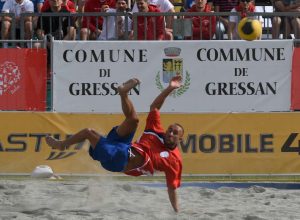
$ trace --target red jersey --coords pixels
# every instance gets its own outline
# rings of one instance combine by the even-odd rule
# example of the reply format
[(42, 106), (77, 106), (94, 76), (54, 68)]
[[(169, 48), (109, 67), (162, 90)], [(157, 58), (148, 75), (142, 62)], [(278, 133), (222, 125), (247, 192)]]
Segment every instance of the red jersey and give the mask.
[[(84, 7), (84, 12), (101, 12), (101, 9), (103, 5), (108, 5), (110, 9), (111, 8), (115, 8), (116, 4), (116, 1), (114, 0), (87, 0)], [(102, 29), (103, 20), (102, 16), (97, 16), (99, 17), (93, 16), (84, 16), (83, 18), (82, 27), (85, 28), (89, 28), (94, 33), (98, 26), (98, 29)]]
[[(73, 2), (69, 0), (68, 0), (66, 4), (67, 5), (62, 5), (62, 7), (67, 9), (70, 12), (75, 13), (76, 11), (75, 5), (74, 2)], [(50, 7), (49, 0), (46, 0), (43, 5), (41, 9), (41, 12), (46, 12)]]
[(250, 3), (248, 7), (248, 9), (246, 12), (243, 7), (240, 6), (242, 5), (239, 5), (235, 7), (236, 11), (240, 13), (241, 14), (241, 18), (243, 18), (247, 16), (247, 13), (251, 13), (255, 12), (255, 5), (252, 3)]
[(178, 147), (172, 150), (168, 149), (164, 144), (164, 140), (165, 132), (161, 124), (160, 117), (160, 113), (158, 110), (154, 110), (149, 113), (147, 118), (146, 127), (141, 137), (134, 143), (132, 145), (145, 159), (144, 164), (140, 167), (124, 173), (130, 175), (137, 176), (145, 174), (149, 174), (153, 175), (155, 169), (156, 170), (161, 171), (165, 173), (166, 178), (167, 186), (173, 188), (178, 188), (181, 183), (182, 161), (180, 153)]
[[(208, 40), (212, 39), (215, 33), (216, 29), (216, 17), (214, 16), (201, 16), (203, 17), (198, 16), (194, 16), (192, 17), (193, 27), (193, 39), (195, 40), (199, 40), (203, 39), (204, 40)], [(211, 12), (211, 8), (210, 5), (206, 4), (203, 12)], [(193, 5), (192, 8), (189, 9), (188, 12), (198, 12), (196, 8), (196, 5)]]
[[(152, 16), (154, 17), (149, 16), (143, 17), (145, 16), (138, 16), (137, 21), (138, 31), (137, 29), (138, 35), (137, 33), (138, 40), (163, 40), (164, 38), (164, 17), (162, 16)], [(149, 5), (148, 7), (149, 11), (147, 12), (160, 12), (159, 8), (157, 6), (153, 5)], [(145, 24), (147, 32), (145, 34)], [(145, 19), (147, 20), (145, 23)], [(156, 37), (155, 35), (156, 32)], [(144, 35), (146, 34), (147, 36)]]

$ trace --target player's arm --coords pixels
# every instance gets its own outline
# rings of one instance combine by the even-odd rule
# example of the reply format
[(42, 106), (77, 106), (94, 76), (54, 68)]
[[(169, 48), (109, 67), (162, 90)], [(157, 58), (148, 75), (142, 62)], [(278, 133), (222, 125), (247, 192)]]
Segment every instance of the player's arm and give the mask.
[(175, 212), (178, 212), (179, 211), (178, 202), (177, 196), (176, 189), (172, 188), (173, 187), (168, 187), (168, 191), (169, 199), (173, 208)]
[(155, 99), (152, 103), (150, 107), (150, 111), (155, 110), (153, 109), (157, 109), (159, 110), (163, 104), (165, 100), (172, 91), (180, 87), (181, 85), (181, 76), (174, 76), (169, 83), (168, 87), (163, 90)]

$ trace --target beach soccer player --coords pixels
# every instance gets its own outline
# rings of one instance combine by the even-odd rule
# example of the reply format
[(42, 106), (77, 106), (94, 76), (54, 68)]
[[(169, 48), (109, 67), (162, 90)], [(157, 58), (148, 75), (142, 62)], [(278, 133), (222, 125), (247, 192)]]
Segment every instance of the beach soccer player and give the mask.
[(183, 137), (184, 131), (183, 127), (179, 123), (170, 124), (166, 131), (162, 127), (160, 116), (160, 110), (165, 100), (173, 91), (181, 86), (181, 76), (175, 76), (170, 81), (168, 86), (155, 98), (150, 107), (150, 111), (147, 118), (145, 130), (141, 136), (137, 141), (132, 142), (133, 137), (138, 126), (139, 120), (134, 107), (128, 96), (128, 92), (139, 84), (139, 80), (134, 78), (129, 80), (118, 87), (118, 91), (121, 98), (121, 102), (122, 110), (125, 116), (125, 120), (118, 126), (114, 127), (106, 136), (99, 134), (94, 130), (89, 128), (84, 129), (64, 140), (58, 140), (50, 136), (45, 137), (48, 145), (55, 149), (64, 150), (71, 145), (82, 142), (86, 140), (90, 142), (89, 154), (95, 160), (100, 161), (102, 167), (111, 172), (122, 172), (128, 175), (136, 176), (145, 175), (153, 175), (155, 170), (165, 172), (168, 195), (172, 206), (175, 212), (179, 211), (177, 194), (176, 190), (181, 184), (182, 160), (178, 146)]

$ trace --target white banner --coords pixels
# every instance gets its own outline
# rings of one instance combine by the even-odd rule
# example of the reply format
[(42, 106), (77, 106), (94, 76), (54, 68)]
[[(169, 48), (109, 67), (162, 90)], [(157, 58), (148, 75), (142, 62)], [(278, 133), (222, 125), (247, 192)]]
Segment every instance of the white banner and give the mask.
[(138, 112), (147, 112), (152, 101), (168, 84), (169, 78), (180, 73), (183, 77), (183, 86), (172, 94), (163, 107), (161, 112), (184, 112), (188, 113), (209, 112), (240, 112), (263, 111), (290, 111), (290, 97), (292, 50), (292, 41), (287, 40), (257, 41), (145, 41), (55, 41), (53, 49), (53, 110), (60, 112), (82, 112), (121, 113), (120, 100), (116, 89), (118, 85), (130, 78), (135, 77), (139, 78), (142, 83), (139, 88), (132, 90), (130, 96)]

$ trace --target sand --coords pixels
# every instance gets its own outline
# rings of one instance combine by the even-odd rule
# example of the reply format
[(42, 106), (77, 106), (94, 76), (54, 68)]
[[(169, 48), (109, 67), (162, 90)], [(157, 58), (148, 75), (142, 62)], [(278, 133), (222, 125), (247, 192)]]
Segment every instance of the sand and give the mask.
[(182, 187), (178, 190), (178, 194), (180, 203), (180, 213), (176, 214), (172, 210), (165, 187), (155, 187), (143, 182), (125, 181), (116, 180), (105, 177), (100, 177), (96, 178), (86, 178), (66, 180), (30, 179), (20, 180), (0, 179), (0, 219), (56, 219), (68, 220), (87, 219), (136, 219), (140, 220), (155, 219), (229, 219), (227, 220), (236, 219), (254, 220), (267, 219), (277, 220), (292, 219), (300, 219), (300, 190), (286, 190), (271, 188), (266, 188), (259, 186), (252, 186), (248, 188), (244, 188), (222, 187), (214, 189), (199, 187)]

